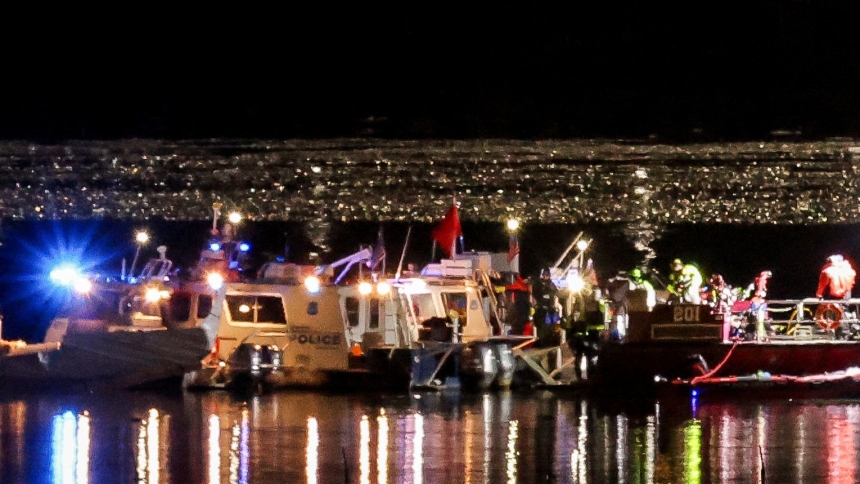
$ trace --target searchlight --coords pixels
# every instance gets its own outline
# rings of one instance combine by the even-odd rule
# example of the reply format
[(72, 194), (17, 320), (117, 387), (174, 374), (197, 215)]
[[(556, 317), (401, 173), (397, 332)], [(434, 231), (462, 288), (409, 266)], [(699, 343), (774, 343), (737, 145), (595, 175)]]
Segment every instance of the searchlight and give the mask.
[(159, 289), (155, 287), (150, 287), (146, 289), (145, 296), (145, 300), (149, 303), (155, 303), (161, 300), (161, 293)]
[(305, 289), (311, 294), (316, 294), (320, 292), (321, 288), (321, 282), (319, 278), (315, 276), (308, 276), (304, 281)]
[(216, 291), (222, 287), (224, 283), (224, 278), (221, 274), (217, 273), (209, 273), (207, 276), (207, 282), (212, 289)]
[(575, 293), (580, 292), (585, 286), (585, 282), (581, 276), (577, 273), (569, 272), (565, 279), (567, 284), (568, 290)]
[(384, 296), (390, 294), (391, 290), (391, 285), (387, 282), (383, 281), (378, 283), (376, 288), (377, 292), (380, 296)]

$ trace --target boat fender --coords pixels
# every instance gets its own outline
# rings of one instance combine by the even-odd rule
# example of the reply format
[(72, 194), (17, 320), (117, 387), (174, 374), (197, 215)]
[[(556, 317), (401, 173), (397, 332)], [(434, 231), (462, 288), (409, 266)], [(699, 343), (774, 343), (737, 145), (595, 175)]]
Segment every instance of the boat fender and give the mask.
[(844, 311), (841, 305), (832, 303), (822, 303), (824, 304), (819, 304), (814, 315), (814, 318), (818, 326), (826, 330), (835, 330), (840, 327), (841, 321), (843, 317)]

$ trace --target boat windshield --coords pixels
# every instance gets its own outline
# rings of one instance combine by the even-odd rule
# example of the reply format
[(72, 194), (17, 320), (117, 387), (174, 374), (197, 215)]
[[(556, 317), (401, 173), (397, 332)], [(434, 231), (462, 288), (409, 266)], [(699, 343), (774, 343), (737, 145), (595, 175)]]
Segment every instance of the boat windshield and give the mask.
[(126, 301), (121, 294), (110, 292), (99, 292), (85, 298), (76, 298), (69, 309), (68, 314), (71, 319), (88, 320), (116, 321), (120, 319), (120, 315), (118, 311), (122, 305), (122, 301)]
[(437, 315), (433, 302), (433, 295), (429, 293), (425, 293), (423, 294), (412, 294), (410, 297), (412, 305), (412, 311), (417, 319), (417, 323), (421, 323), (426, 320)]
[(286, 324), (286, 317), (282, 299), (278, 296), (243, 295), (239, 296), (232, 296), (228, 295), (226, 298), (231, 320), (233, 322), (248, 323), (271, 324)]

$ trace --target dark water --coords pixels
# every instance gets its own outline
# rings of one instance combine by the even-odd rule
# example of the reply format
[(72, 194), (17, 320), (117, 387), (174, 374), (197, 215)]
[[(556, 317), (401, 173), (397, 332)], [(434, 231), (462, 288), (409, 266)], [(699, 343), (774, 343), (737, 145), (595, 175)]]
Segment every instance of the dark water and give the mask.
[(141, 393), (7, 399), (0, 403), (0, 482), (7, 483), (330, 483), (612, 483), (803, 483), (860, 483), (857, 454), (860, 449), (860, 401), (783, 401), (699, 403), (692, 399), (668, 402), (598, 401), (539, 390), (533, 393), (494, 393), (458, 396), (434, 393), (391, 395), (329, 395), (317, 393), (286, 392), (240, 399), (223, 392), (169, 395)]

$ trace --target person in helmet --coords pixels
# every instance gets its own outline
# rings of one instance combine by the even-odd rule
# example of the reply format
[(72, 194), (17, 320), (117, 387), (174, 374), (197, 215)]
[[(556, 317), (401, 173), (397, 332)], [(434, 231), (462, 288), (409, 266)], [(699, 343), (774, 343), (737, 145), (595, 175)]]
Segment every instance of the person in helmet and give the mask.
[(553, 346), (553, 339), (556, 334), (560, 320), (560, 306), (558, 294), (558, 290), (551, 278), (551, 272), (548, 267), (544, 267), (541, 271), (538, 279), (532, 288), (532, 297), (534, 301), (534, 323), (537, 328), (538, 337), (541, 341), (540, 346)]
[(721, 274), (715, 273), (710, 276), (704, 297), (706, 297), (707, 303), (712, 309), (715, 314), (725, 314), (729, 312), (734, 302), (734, 298), (731, 286), (726, 283), (725, 279)]
[(703, 280), (701, 273), (693, 264), (684, 264), (681, 259), (674, 259), (670, 266), (671, 270), (667, 287), (670, 295), (670, 302), (679, 303), (701, 304), (701, 297), (700, 293)]
[(766, 270), (761, 272), (754, 280), (753, 287), (754, 285), (754, 295), (763, 298), (767, 297), (767, 286), (769, 279), (773, 276), (772, 271)]
[(656, 304), (656, 292), (652, 284), (646, 279), (644, 279), (642, 271), (638, 267), (632, 269), (629, 273), (630, 279), (634, 290), (645, 291), (645, 298), (646, 306), (650, 312)]
[(826, 293), (833, 299), (850, 299), (852, 290), (856, 279), (856, 272), (850, 263), (840, 254), (829, 256), (820, 273), (819, 282), (816, 292), (816, 297), (822, 299)]
[(626, 336), (629, 319), (629, 294), (633, 286), (629, 276), (626, 272), (620, 271), (617, 275), (609, 279), (607, 285), (607, 294), (613, 319), (610, 325), (610, 334), (613, 339), (622, 339)]

